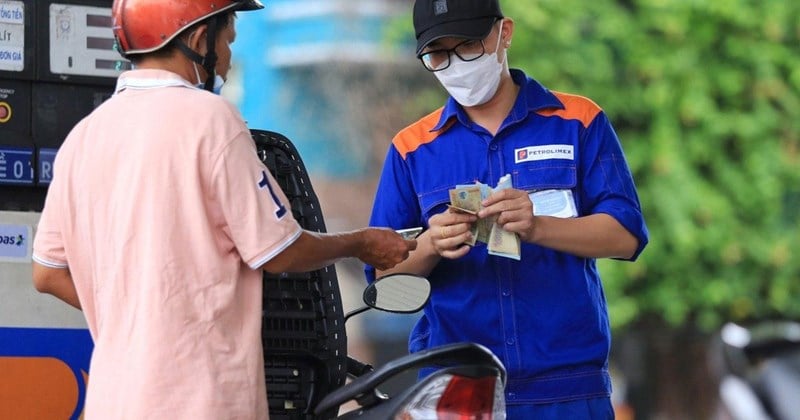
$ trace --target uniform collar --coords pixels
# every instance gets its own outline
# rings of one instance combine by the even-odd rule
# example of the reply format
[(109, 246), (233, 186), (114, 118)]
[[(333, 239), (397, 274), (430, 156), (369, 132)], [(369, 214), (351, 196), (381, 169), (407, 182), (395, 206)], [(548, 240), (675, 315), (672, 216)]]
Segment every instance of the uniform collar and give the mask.
[(129, 89), (142, 90), (169, 87), (185, 87), (193, 89), (198, 89), (196, 87), (175, 73), (166, 70), (154, 69), (135, 69), (124, 72), (120, 75), (117, 81), (115, 92), (117, 94), (124, 90)]
[[(563, 103), (557, 99), (555, 95), (537, 81), (529, 77), (521, 70), (511, 68), (510, 73), (513, 81), (516, 85), (521, 86), (517, 97), (515, 103), (510, 112), (506, 124), (517, 122), (525, 118), (531, 112), (535, 112), (544, 109), (564, 109)], [(461, 105), (456, 102), (452, 97), (448, 97), (440, 118), (436, 126), (431, 129), (432, 132), (441, 130), (452, 118), (456, 118), (464, 125), (470, 125), (469, 118)]]

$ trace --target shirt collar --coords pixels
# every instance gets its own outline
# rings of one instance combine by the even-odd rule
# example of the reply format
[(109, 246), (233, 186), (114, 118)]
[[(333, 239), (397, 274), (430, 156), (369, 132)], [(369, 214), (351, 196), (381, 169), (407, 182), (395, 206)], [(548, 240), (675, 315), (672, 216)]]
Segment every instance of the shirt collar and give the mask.
[(175, 73), (166, 70), (154, 69), (134, 69), (122, 73), (118, 78), (116, 88), (114, 93), (117, 94), (126, 89), (142, 90), (169, 87), (185, 87), (194, 89), (198, 88)]
[[(513, 81), (516, 85), (521, 86), (514, 105), (510, 111), (507, 123), (511, 123), (519, 121), (525, 118), (529, 113), (551, 108), (564, 109), (563, 103), (557, 99), (555, 95), (537, 81), (529, 77), (521, 70), (511, 68), (510, 73)], [(469, 125), (469, 118), (463, 108), (452, 97), (448, 97), (447, 101), (444, 107), (438, 123), (430, 131), (432, 132), (441, 130), (452, 118), (456, 118), (464, 125)]]

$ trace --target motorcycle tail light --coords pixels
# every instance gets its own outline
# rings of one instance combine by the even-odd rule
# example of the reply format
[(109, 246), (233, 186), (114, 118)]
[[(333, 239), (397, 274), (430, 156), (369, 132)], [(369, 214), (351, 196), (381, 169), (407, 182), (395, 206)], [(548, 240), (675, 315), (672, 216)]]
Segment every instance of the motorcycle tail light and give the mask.
[(412, 396), (408, 402), (394, 418), (398, 420), (506, 420), (505, 403), (501, 381), (495, 376), (485, 376), (476, 378), (449, 374), (442, 374), (433, 379)]

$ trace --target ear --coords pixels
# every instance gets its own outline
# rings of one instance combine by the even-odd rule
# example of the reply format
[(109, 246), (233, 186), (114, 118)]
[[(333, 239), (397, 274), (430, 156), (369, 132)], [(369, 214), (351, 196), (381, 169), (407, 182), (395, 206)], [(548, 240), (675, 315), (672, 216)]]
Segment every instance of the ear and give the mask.
[(197, 52), (202, 56), (205, 56), (207, 52), (206, 38), (207, 36), (207, 25), (204, 24), (197, 27), (189, 36), (186, 42), (188, 47)]
[(501, 36), (503, 41), (503, 45), (507, 48), (510, 47), (513, 35), (514, 29), (514, 22), (512, 18), (506, 17), (504, 19)]

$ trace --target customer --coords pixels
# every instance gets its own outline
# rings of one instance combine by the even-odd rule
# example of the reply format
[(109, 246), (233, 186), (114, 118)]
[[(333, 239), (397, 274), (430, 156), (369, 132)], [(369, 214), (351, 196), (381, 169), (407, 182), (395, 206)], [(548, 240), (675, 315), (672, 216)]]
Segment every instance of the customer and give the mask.
[(261, 332), (262, 308), (262, 269), (272, 273), (308, 271), (324, 267), (343, 257), (355, 257), (386, 270), (401, 261), (416, 244), (387, 229), (366, 229), (340, 234), (321, 234), (304, 230), (295, 222), (284, 194), (258, 158), (250, 133), (236, 109), (224, 99), (209, 92), (221, 87), (230, 66), (230, 45), (235, 39), (234, 12), (263, 8), (257, 0), (116, 0), (113, 5), (114, 32), (122, 52), (133, 61), (136, 69), (120, 75), (115, 94), (75, 127), (60, 149), (34, 244), (33, 278), (36, 288), (83, 310), (94, 342), (85, 405), (85, 419), (268, 419)]

